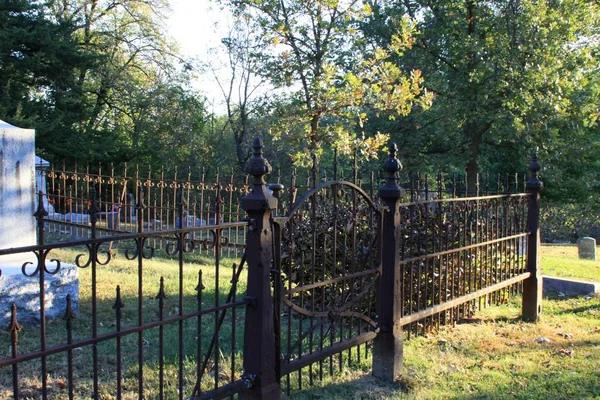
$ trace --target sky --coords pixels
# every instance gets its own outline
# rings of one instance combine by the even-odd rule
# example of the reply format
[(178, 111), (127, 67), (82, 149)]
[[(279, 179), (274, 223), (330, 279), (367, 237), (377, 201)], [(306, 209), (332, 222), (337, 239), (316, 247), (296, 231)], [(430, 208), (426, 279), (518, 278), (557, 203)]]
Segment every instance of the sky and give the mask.
[[(219, 46), (221, 38), (225, 35), (228, 17), (228, 12), (224, 10), (213, 0), (169, 0), (173, 11), (169, 17), (167, 24), (168, 32), (179, 44), (180, 49), (186, 58), (196, 58), (202, 61), (207, 61), (209, 49)], [(220, 90), (215, 81), (211, 77), (211, 73), (207, 71), (206, 73), (200, 74), (194, 85), (196, 89), (201, 90), (213, 106), (215, 111), (219, 112), (223, 109)]]

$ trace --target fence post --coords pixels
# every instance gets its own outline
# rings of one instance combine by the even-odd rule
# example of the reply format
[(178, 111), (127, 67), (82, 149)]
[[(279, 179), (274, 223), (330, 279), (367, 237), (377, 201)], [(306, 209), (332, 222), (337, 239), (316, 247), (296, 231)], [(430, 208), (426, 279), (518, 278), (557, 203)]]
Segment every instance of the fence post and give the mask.
[(529, 168), (531, 173), (530, 178), (526, 184), (526, 188), (529, 193), (528, 225), (527, 271), (532, 275), (523, 282), (522, 315), (523, 320), (531, 322), (536, 322), (541, 311), (542, 305), (542, 286), (543, 280), (540, 269), (539, 260), (540, 234), (540, 193), (543, 187), (543, 183), (538, 178), (537, 174), (540, 169), (536, 154), (533, 154)]
[(384, 165), (384, 169), (387, 174), (386, 183), (379, 188), (379, 196), (382, 200), (385, 207), (383, 215), (382, 256), (382, 273), (377, 298), (377, 306), (378, 322), (380, 330), (374, 342), (373, 361), (373, 372), (374, 376), (390, 381), (396, 380), (401, 373), (403, 358), (403, 331), (398, 321), (401, 316), (401, 301), (402, 281), (399, 266), (400, 257), (399, 250), (400, 217), (399, 204), (402, 188), (397, 185), (397, 172), (403, 167), (396, 157), (397, 145), (392, 143), (389, 147), (389, 156)]
[(241, 199), (241, 206), (249, 216), (249, 230), (246, 240), (246, 260), (248, 268), (247, 297), (248, 303), (245, 314), (244, 353), (243, 358), (244, 374), (246, 379), (253, 381), (252, 387), (240, 394), (242, 399), (281, 399), (281, 390), (276, 378), (275, 370), (276, 360), (280, 355), (275, 353), (275, 341), (273, 317), (273, 301), (271, 293), (270, 275), (273, 253), (273, 238), (270, 220), (272, 212), (277, 209), (277, 199), (268, 192), (263, 176), (271, 172), (272, 168), (262, 153), (263, 144), (261, 138), (255, 138), (253, 144), (254, 152), (253, 157), (246, 166), (246, 172), (254, 177), (251, 192)]

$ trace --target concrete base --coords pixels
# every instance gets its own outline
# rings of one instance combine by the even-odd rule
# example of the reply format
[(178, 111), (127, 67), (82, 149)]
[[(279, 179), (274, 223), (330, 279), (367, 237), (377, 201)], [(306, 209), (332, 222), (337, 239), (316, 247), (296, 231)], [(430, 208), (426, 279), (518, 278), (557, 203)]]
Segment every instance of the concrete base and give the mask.
[(596, 293), (600, 293), (600, 283), (575, 280), (555, 277), (543, 276), (543, 288), (544, 292), (561, 292), (567, 294), (583, 294), (581, 295)]

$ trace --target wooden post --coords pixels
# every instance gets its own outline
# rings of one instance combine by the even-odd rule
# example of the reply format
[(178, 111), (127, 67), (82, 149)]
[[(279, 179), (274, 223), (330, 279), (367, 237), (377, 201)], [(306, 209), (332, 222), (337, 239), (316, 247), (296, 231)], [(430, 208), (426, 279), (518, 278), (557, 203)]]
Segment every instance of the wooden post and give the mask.
[(254, 177), (253, 185), (249, 194), (242, 198), (242, 207), (246, 212), (250, 220), (246, 242), (246, 260), (248, 268), (247, 295), (248, 304), (245, 313), (244, 358), (243, 362), (245, 378), (252, 382), (252, 387), (240, 394), (240, 398), (246, 400), (272, 399), (277, 400), (281, 398), (281, 390), (276, 378), (275, 368), (276, 358), (281, 356), (275, 353), (275, 339), (273, 317), (273, 301), (271, 293), (270, 274), (273, 251), (273, 238), (270, 220), (272, 212), (277, 208), (277, 199), (268, 192), (263, 176), (272, 170), (267, 160), (263, 158), (262, 152), (263, 144), (261, 138), (255, 138), (253, 143), (254, 153), (253, 157), (246, 166), (246, 172)]
[(527, 257), (527, 271), (532, 275), (523, 282), (522, 316), (523, 320), (530, 322), (536, 322), (542, 310), (542, 276), (540, 271), (539, 258), (540, 236), (540, 193), (543, 187), (543, 183), (538, 178), (537, 174), (540, 169), (536, 154), (533, 154), (529, 168), (531, 172), (530, 178), (526, 184), (527, 191), (530, 192), (528, 214), (528, 230), (529, 234), (528, 238)]
[(373, 363), (373, 372), (374, 376), (393, 382), (400, 376), (403, 362), (403, 331), (398, 322), (401, 316), (401, 309), (402, 277), (399, 264), (400, 259), (399, 248), (399, 237), (400, 221), (399, 204), (402, 188), (397, 185), (397, 173), (402, 167), (396, 157), (397, 147), (394, 143), (389, 148), (389, 156), (383, 166), (387, 174), (387, 182), (379, 188), (379, 195), (383, 202), (385, 209), (383, 216), (382, 255), (382, 273), (377, 298), (377, 306), (378, 322), (380, 330), (374, 342)]

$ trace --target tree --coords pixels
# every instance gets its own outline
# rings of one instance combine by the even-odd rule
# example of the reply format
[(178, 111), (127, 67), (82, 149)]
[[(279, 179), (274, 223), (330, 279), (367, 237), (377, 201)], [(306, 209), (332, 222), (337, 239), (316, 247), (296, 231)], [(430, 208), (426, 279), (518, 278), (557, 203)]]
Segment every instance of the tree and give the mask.
[[(185, 88), (189, 85), (189, 66), (178, 56), (173, 44), (166, 40), (161, 23), (167, 4), (160, 0), (127, 0), (116, 2), (105, 0), (85, 0), (67, 1), (51, 0), (46, 2), (4, 1), (2, 12), (0, 68), (3, 79), (0, 90), (3, 101), (0, 110), (2, 118), (19, 125), (36, 129), (38, 153), (53, 161), (64, 160), (82, 163), (137, 161), (154, 164), (166, 161), (187, 164), (191, 162), (188, 152), (180, 143), (198, 144), (207, 117), (202, 96)], [(168, 149), (173, 150), (170, 157), (164, 156)]]
[[(421, 91), (421, 76), (418, 69), (404, 75), (398, 67), (388, 61), (391, 55), (400, 52), (411, 44), (410, 35), (396, 36), (387, 48), (371, 46), (360, 33), (359, 28), (371, 12), (369, 5), (361, 1), (299, 0), (222, 0), (254, 25), (252, 29), (259, 32), (269, 50), (261, 54), (259, 71), (268, 77), (275, 88), (289, 95), (288, 100), (275, 112), (282, 123), (272, 131), (273, 135), (286, 139), (300, 150), (296, 155), (296, 162), (309, 159), (311, 154), (319, 154), (324, 144), (333, 144), (344, 152), (359, 145), (366, 152), (372, 152), (386, 140), (386, 136), (382, 134), (367, 138), (355, 133), (365, 121), (367, 106), (401, 115), (407, 115), (415, 104), (427, 106), (431, 98)], [(410, 23), (405, 18), (403, 24), (407, 33)]]
[[(260, 66), (259, 62), (261, 55), (265, 50), (265, 43), (261, 41), (256, 32), (251, 30), (246, 19), (241, 16), (234, 20), (229, 29), (228, 36), (221, 39), (221, 47), (213, 49), (214, 54), (222, 54), (227, 59), (225, 67), (218, 65), (213, 61), (207, 63), (221, 91), (226, 109), (226, 124), (222, 130), (229, 129), (233, 137), (238, 167), (243, 170), (251, 154), (250, 139), (258, 133), (253, 128), (252, 119), (261, 115), (267, 102), (268, 87), (266, 83), (266, 78), (258, 73)], [(226, 78), (223, 77), (223, 69), (226, 69)], [(221, 57), (214, 57), (213, 60), (217, 60)]]
[[(54, 94), (66, 94), (75, 82), (71, 71), (77, 66), (91, 68), (95, 60), (79, 48), (73, 34), (78, 26), (72, 21), (60, 21), (49, 19), (44, 5), (37, 2), (15, 0), (2, 2), (0, 8), (0, 117), (16, 125), (27, 127), (46, 123), (52, 125), (48, 120), (48, 112), (58, 104)], [(68, 118), (68, 109), (60, 118)], [(72, 109), (78, 106), (72, 105)]]
[(408, 146), (419, 149), (419, 154), (442, 152), (444, 157), (452, 156), (458, 165), (462, 164), (471, 178), (471, 188), (485, 156), (505, 164), (525, 164), (525, 158), (515, 159), (515, 155), (539, 147), (548, 155), (560, 153), (562, 145), (578, 142), (572, 138), (591, 134), (598, 118), (598, 64), (594, 56), (598, 54), (598, 26), (600, 14), (598, 3), (576, 0), (553, 1), (539, 0), (480, 1), (427, 1), (403, 0), (392, 2), (373, 2), (374, 16), (367, 34), (381, 43), (389, 42), (393, 32), (395, 16), (407, 14), (418, 20), (414, 44), (396, 61), (405, 69), (421, 68), (427, 87), (436, 97), (431, 109), (402, 122), (412, 135), (403, 137)]

